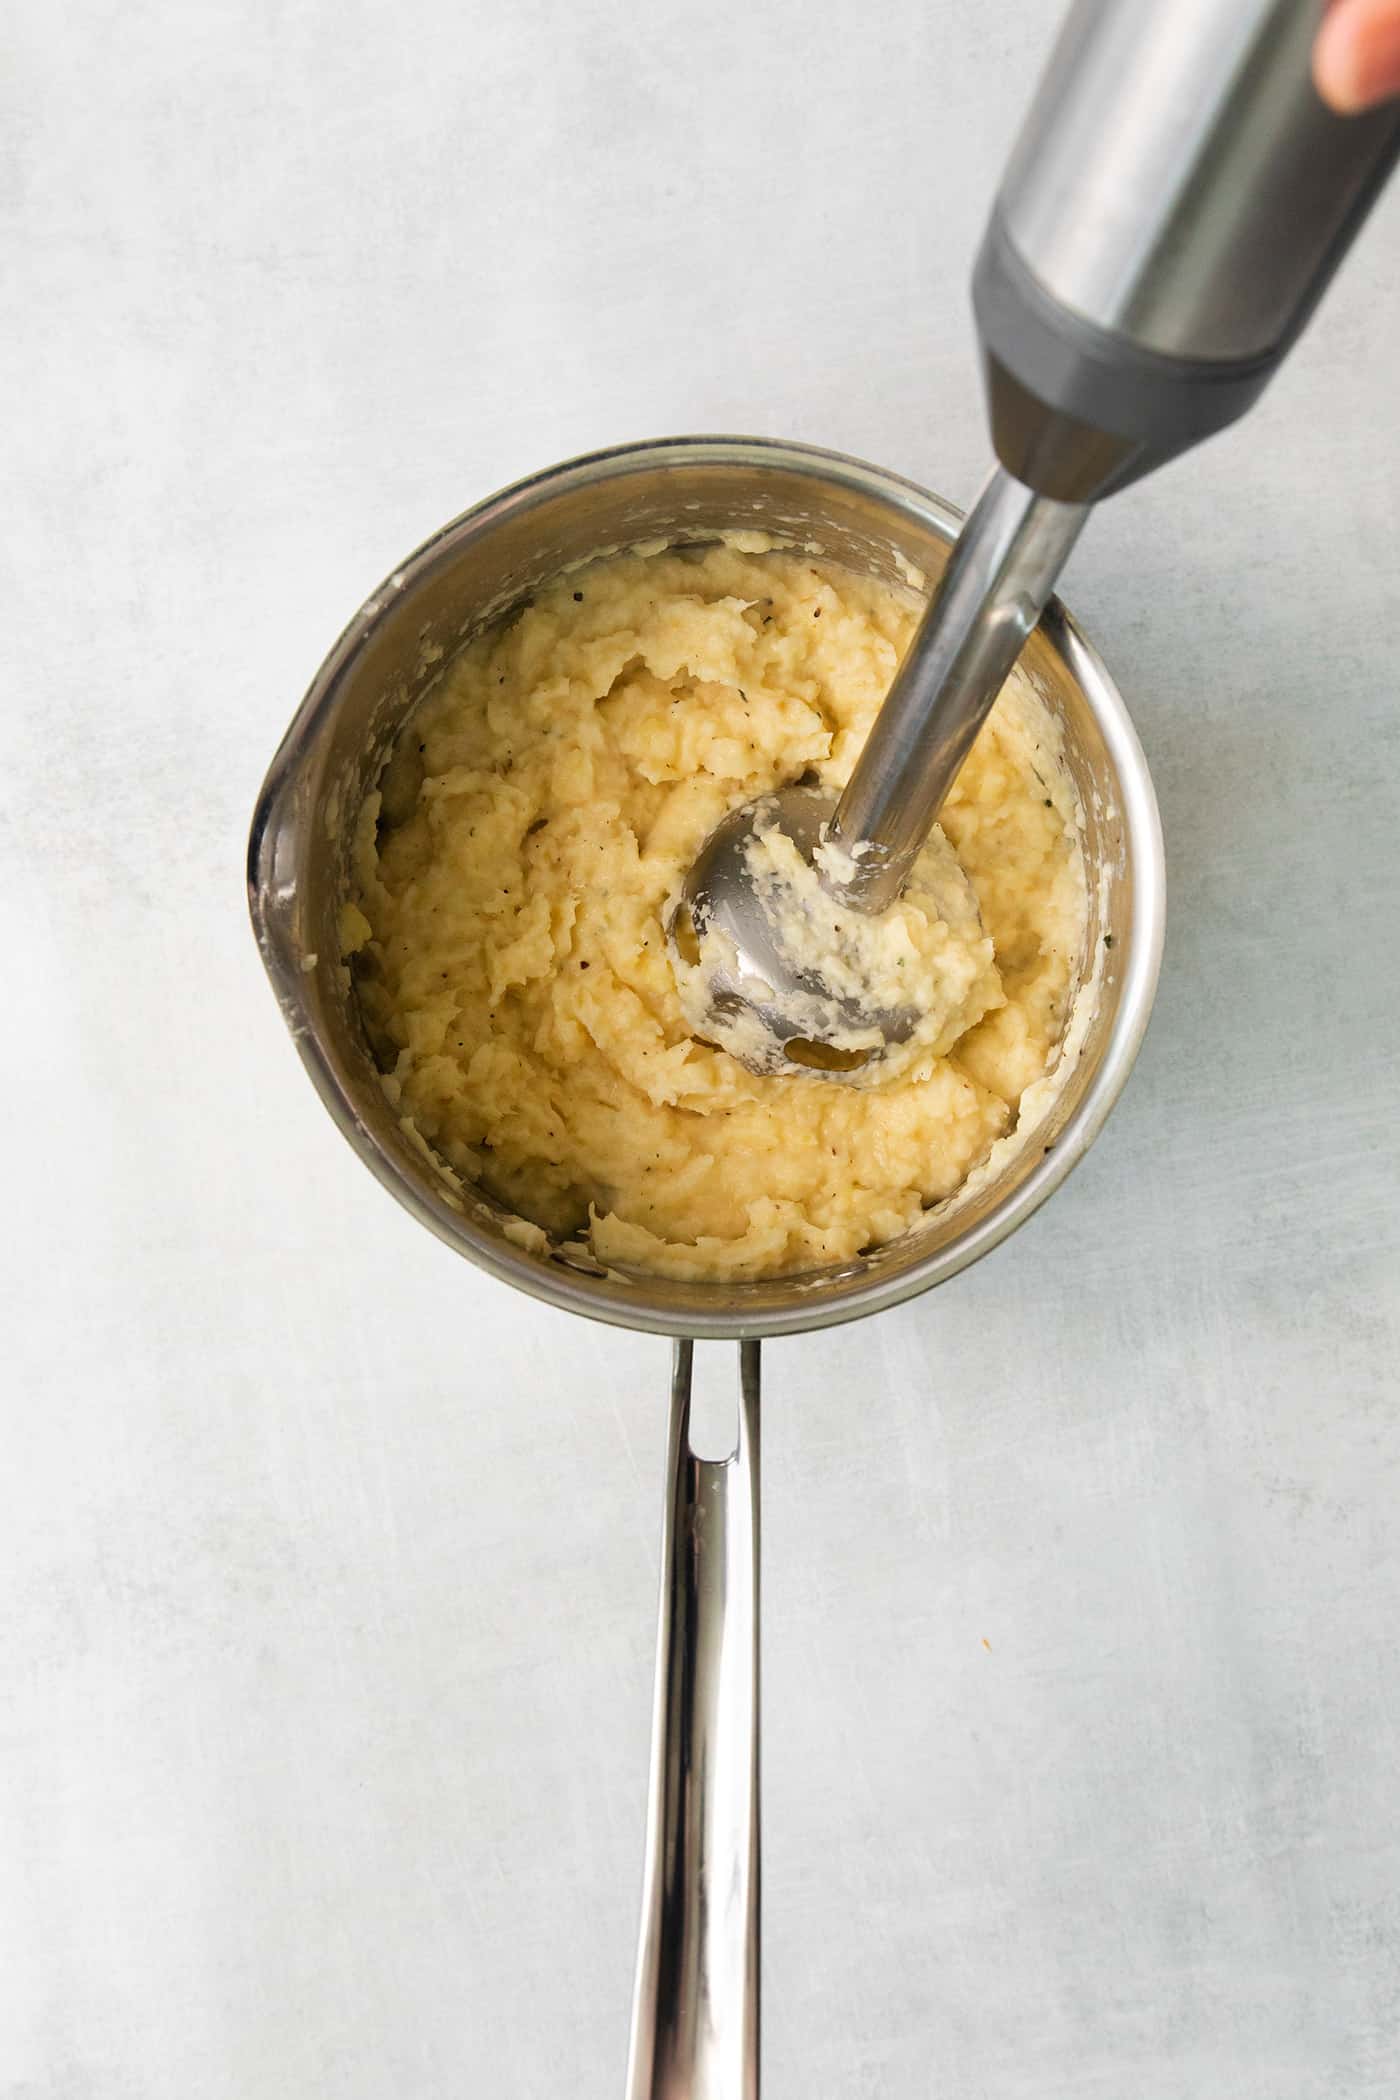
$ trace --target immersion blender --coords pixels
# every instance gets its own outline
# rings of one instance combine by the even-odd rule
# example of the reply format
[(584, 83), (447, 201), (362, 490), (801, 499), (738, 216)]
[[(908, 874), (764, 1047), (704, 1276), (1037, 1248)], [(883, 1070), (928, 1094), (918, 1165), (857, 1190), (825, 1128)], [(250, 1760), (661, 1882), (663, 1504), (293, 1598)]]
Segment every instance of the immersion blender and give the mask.
[[(1400, 151), (1400, 102), (1344, 118), (1323, 105), (1310, 73), (1321, 0), (1075, 0), (1013, 152), (974, 269), (973, 296), (997, 466), (975, 505), (838, 803), (796, 788), (732, 813), (702, 849), (683, 894), (690, 930), (720, 929), (705, 987), (717, 1023), (742, 1014), (748, 1034), (725, 1045), (757, 1070), (830, 1063), (797, 1017), (813, 976), (776, 941), (750, 875), (749, 841), (756, 823), (778, 822), (809, 856), (819, 837), (844, 850), (824, 860), (823, 886), (839, 902), (871, 914), (897, 898), (975, 736), (1045, 605), (1091, 507), (1243, 415), (1294, 344)], [(891, 1043), (909, 1034), (915, 1015), (856, 1014)]]
[(937, 653), (912, 650), (883, 708), (840, 804), (834, 829), (846, 843), (875, 842), (881, 851), (861, 855), (861, 903), (873, 910), (896, 895), (987, 710), (1044, 605), (1091, 506), (1229, 425), (1255, 402), (1297, 338), (1400, 153), (1400, 103), (1345, 118), (1324, 106), (1311, 79), (1311, 51), (1322, 11), (1317, 0), (1075, 0), (1012, 154), (974, 270), (973, 297), (997, 467), (967, 522), (923, 631)]

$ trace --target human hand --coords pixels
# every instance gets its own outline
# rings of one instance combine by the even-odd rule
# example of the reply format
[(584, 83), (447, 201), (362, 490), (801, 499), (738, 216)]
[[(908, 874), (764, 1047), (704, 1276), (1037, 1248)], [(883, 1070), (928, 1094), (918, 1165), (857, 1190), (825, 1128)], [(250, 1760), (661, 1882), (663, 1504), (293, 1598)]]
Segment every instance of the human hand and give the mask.
[(1319, 93), (1332, 108), (1342, 114), (1353, 114), (1400, 93), (1400, 0), (1332, 0), (1314, 45), (1313, 74)]

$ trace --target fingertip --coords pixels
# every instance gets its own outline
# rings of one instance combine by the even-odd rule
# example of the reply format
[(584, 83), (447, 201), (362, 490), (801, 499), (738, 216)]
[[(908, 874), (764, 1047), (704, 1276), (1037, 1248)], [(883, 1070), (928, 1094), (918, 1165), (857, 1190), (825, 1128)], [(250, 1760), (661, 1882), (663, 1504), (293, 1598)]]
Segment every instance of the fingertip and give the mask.
[(1366, 105), (1363, 87), (1362, 40), (1359, 34), (1356, 10), (1344, 3), (1333, 6), (1329, 11), (1315, 41), (1313, 53), (1313, 79), (1321, 98), (1339, 115), (1358, 114)]
[(1344, 116), (1360, 113), (1400, 93), (1400, 0), (1337, 0), (1329, 9), (1313, 46), (1313, 76), (1320, 96), (1333, 109)]

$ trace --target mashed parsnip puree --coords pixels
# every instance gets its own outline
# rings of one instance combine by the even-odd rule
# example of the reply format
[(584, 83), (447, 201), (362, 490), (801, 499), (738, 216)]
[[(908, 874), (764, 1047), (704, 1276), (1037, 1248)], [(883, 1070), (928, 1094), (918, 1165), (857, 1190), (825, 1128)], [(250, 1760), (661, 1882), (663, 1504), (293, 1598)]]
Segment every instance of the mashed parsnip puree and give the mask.
[(906, 1067), (855, 1086), (822, 1076), (758, 1076), (695, 1037), (682, 1009), (664, 932), (669, 909), (701, 841), (733, 806), (809, 772), (832, 791), (844, 784), (918, 616), (917, 600), (869, 578), (739, 535), (706, 548), (611, 556), (559, 578), (513, 619), (468, 644), (419, 708), (362, 816), (342, 933), (391, 1100), (449, 1166), (525, 1220), (512, 1234), (529, 1244), (582, 1242), (601, 1263), (679, 1278), (743, 1279), (811, 1270), (901, 1235), (955, 1190), (1014, 1126), (1022, 1094), (1053, 1067), (1078, 979), (1087, 905), (1076, 801), (1060, 760), (1059, 730), (1021, 673), (1013, 674), (942, 811), (941, 830), (974, 891), (981, 917), (935, 933), (960, 970), (957, 1025)]

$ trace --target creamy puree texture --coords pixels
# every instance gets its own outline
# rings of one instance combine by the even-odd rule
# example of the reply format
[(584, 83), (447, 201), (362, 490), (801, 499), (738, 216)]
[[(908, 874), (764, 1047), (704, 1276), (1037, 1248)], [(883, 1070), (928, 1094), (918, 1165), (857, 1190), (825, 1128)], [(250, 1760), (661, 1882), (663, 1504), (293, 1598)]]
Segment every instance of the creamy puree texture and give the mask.
[[(992, 942), (982, 926), (978, 899), (941, 829), (935, 826), (895, 904), (871, 916), (836, 902), (822, 884), (822, 872), (848, 880), (852, 857), (826, 837), (820, 840), (812, 866), (776, 821), (776, 800), (761, 799), (754, 806), (745, 864), (767, 927), (795, 975), (782, 1005), (798, 1036), (867, 1059), (848, 1072), (848, 1084), (889, 1084), (898, 1072), (951, 1048), (983, 1015), (1003, 1002)], [(717, 925), (698, 929), (690, 922), (692, 964), (671, 946), (681, 1006), (695, 1034), (718, 1043), (759, 1072), (783, 1068), (760, 1019), (746, 1006), (737, 1014), (717, 1009), (710, 987), (734, 983), (736, 954), (730, 937)], [(907, 1039), (886, 1045), (876, 1016), (902, 1012), (917, 1017)], [(801, 974), (806, 972), (814, 988), (803, 989)]]
[(583, 1242), (600, 1262), (682, 1278), (741, 1279), (807, 1270), (899, 1236), (954, 1190), (1014, 1126), (1020, 1096), (1053, 1066), (1077, 983), (1087, 906), (1076, 802), (1059, 757), (1059, 730), (1021, 673), (1013, 674), (944, 807), (940, 826), (980, 905), (981, 925), (935, 926), (930, 941), (958, 957), (957, 1024), (890, 1079), (857, 1087), (821, 1077), (754, 1076), (721, 1050), (697, 1042), (682, 1010), (665, 937), (665, 917), (699, 845), (729, 808), (808, 772), (833, 791), (843, 786), (918, 616), (913, 596), (795, 552), (758, 551), (740, 535), (705, 549), (613, 556), (559, 578), (513, 620), (468, 644), (418, 710), (359, 822), (354, 899), (343, 912), (342, 936), (391, 1100), (450, 1167), (519, 1214), (522, 1243)]

